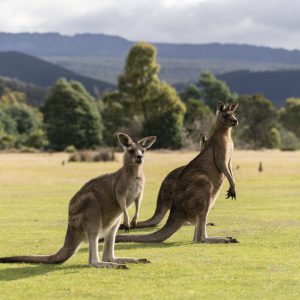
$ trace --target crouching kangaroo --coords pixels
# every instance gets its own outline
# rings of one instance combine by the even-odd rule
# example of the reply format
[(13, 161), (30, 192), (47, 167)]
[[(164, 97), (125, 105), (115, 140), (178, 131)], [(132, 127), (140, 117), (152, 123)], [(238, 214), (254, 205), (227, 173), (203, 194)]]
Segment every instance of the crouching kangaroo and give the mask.
[[(182, 166), (175, 169), (168, 174), (163, 181), (160, 187), (157, 198), (156, 207), (155, 211), (152, 217), (144, 221), (139, 222), (135, 223), (132, 220), (131, 224), (132, 228), (142, 228), (153, 227), (159, 224), (170, 209), (172, 204), (172, 199), (173, 201), (172, 195), (174, 191), (176, 186), (176, 182), (181, 172), (185, 166)], [(204, 146), (205, 142), (206, 144), (207, 139), (205, 135), (201, 133), (200, 136), (200, 144), (199, 142), (200, 154)], [(125, 228), (122, 224), (119, 229)], [(211, 225), (212, 223), (207, 224)]]
[(218, 195), (225, 177), (229, 180), (230, 187), (227, 193), (227, 198), (236, 198), (235, 185), (232, 171), (231, 160), (233, 149), (233, 142), (231, 138), (231, 129), (239, 124), (234, 113), (238, 105), (237, 103), (231, 104), (226, 107), (224, 103), (218, 102), (216, 126), (214, 132), (205, 144), (203, 149), (200, 154), (191, 161), (180, 173), (176, 182), (175, 190), (172, 194), (173, 199), (170, 213), (166, 224), (159, 230), (151, 234), (143, 235), (121, 235), (116, 237), (116, 242), (147, 242), (151, 243), (164, 241), (172, 235), (187, 221), (195, 225), (195, 231), (193, 241), (205, 243), (234, 243), (239, 241), (230, 237), (208, 237), (206, 231), (206, 223), (208, 214)]
[[(143, 162), (143, 152), (155, 142), (156, 137), (147, 137), (135, 143), (132, 140), (128, 135), (121, 133), (118, 136), (120, 144), (124, 147), (123, 167), (114, 173), (103, 175), (91, 180), (87, 183), (74, 195), (69, 204), (69, 211), (68, 226), (64, 244), (62, 248), (56, 253), (52, 255), (42, 256), (17, 256), (0, 258), (0, 263), (34, 263), (55, 264), (62, 263), (69, 259), (76, 251), (83, 240), (88, 239), (89, 245), (89, 265), (100, 268), (127, 268), (126, 263), (145, 263), (150, 262), (146, 259), (124, 258), (116, 258), (114, 254), (114, 246), (116, 233), (119, 226), (122, 215), (125, 215), (125, 223), (129, 226), (127, 207), (134, 201), (139, 202), (142, 196), (144, 185)], [(99, 261), (98, 252), (98, 238), (104, 238), (104, 244), (102, 262)]]

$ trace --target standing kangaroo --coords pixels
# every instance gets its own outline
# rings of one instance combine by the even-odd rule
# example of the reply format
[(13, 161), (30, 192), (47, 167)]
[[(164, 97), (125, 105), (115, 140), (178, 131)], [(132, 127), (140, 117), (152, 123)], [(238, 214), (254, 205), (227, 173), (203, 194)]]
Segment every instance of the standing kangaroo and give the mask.
[(232, 170), (231, 159), (234, 146), (231, 137), (231, 129), (239, 124), (234, 113), (238, 106), (237, 102), (227, 106), (222, 102), (218, 102), (216, 126), (213, 134), (205, 144), (201, 153), (196, 157), (182, 170), (177, 179), (175, 189), (172, 195), (173, 200), (170, 214), (166, 223), (161, 229), (151, 234), (143, 235), (121, 235), (116, 237), (116, 242), (147, 242), (151, 243), (164, 241), (176, 232), (187, 220), (195, 225), (194, 242), (211, 243), (235, 243), (239, 241), (230, 237), (208, 237), (206, 231), (206, 224), (208, 213), (219, 193), (225, 176), (229, 182), (230, 186), (227, 192), (227, 198), (236, 198), (235, 185)]
[[(82, 187), (71, 199), (69, 205), (69, 210), (68, 227), (63, 247), (56, 254), (44, 256), (17, 256), (0, 258), (0, 263), (34, 263), (55, 264), (62, 263), (69, 259), (75, 252), (84, 239), (88, 239), (89, 245), (89, 265), (100, 268), (128, 268), (124, 263), (145, 263), (150, 262), (146, 259), (124, 258), (116, 258), (114, 254), (114, 250), (115, 236), (123, 213), (126, 225), (129, 226), (127, 207), (134, 201), (138, 207), (143, 194), (144, 185), (143, 162), (143, 154), (146, 148), (150, 148), (157, 138), (153, 136), (144, 138), (135, 144), (127, 134), (119, 133), (118, 136), (119, 141), (125, 150), (123, 158), (123, 167), (114, 173), (103, 175), (91, 180)], [(104, 244), (102, 262), (99, 261), (98, 252), (98, 238), (104, 238)]]
[[(147, 220), (140, 222), (136, 223), (132, 222), (131, 223), (132, 228), (140, 228), (153, 227), (159, 224), (170, 209), (172, 204), (172, 199), (173, 201), (172, 195), (174, 191), (176, 186), (176, 182), (181, 172), (186, 166), (182, 166), (175, 169), (168, 174), (163, 181), (160, 187), (157, 199), (156, 205), (156, 209), (152, 217)], [(201, 153), (207, 140), (205, 135), (201, 133), (200, 136), (199, 148)], [(120, 229), (126, 228), (125, 226), (121, 224)]]

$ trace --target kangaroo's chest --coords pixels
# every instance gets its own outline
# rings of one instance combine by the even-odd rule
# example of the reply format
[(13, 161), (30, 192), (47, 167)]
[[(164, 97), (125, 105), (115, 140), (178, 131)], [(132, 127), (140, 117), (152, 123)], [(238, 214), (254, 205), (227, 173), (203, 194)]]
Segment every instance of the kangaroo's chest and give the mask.
[(144, 183), (144, 182), (143, 178), (137, 176), (137, 177), (129, 181), (127, 184), (126, 201), (127, 205), (129, 205), (136, 199), (140, 197), (143, 191)]

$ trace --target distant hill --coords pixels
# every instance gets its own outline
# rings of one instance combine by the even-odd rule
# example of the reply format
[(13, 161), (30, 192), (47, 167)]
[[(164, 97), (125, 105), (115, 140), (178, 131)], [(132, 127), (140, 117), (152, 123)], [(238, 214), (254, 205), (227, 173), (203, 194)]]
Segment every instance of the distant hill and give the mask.
[(43, 87), (28, 83), (15, 79), (4, 77), (0, 77), (0, 95), (3, 94), (6, 89), (7, 89), (24, 93), (27, 97), (27, 103), (28, 103), (34, 106), (38, 106), (42, 103), (41, 102), (46, 96), (48, 92), (48, 88)]
[(102, 93), (106, 90), (112, 89), (113, 85), (102, 81), (79, 75), (69, 70), (29, 55), (17, 52), (9, 51), (11, 52), (0, 52), (0, 76), (15, 78), (22, 81), (40, 86), (45, 88), (53, 85), (59, 77), (64, 77), (69, 80), (71, 79), (80, 81), (87, 89), (90, 93), (95, 94), (96, 90)]
[[(281, 107), (285, 105), (285, 99), (292, 97), (300, 97), (300, 70), (274, 71), (255, 72), (242, 70), (242, 71), (231, 72), (223, 74), (215, 75), (218, 79), (225, 81), (231, 91), (235, 92), (240, 95), (249, 94), (262, 94), (271, 101), (278, 107)], [(182, 91), (186, 87), (187, 83), (178, 83), (174, 85), (177, 91)], [(191, 82), (192, 83), (199, 86), (199, 81)]]
[(231, 90), (239, 94), (253, 94), (260, 93), (269, 99), (278, 107), (283, 106), (286, 98), (293, 97), (300, 97), (300, 70), (293, 70), (291, 71), (276, 71), (258, 72), (242, 71), (232, 72), (217, 76), (220, 79), (225, 81)]
[[(0, 51), (18, 51), (38, 56), (99, 56), (124, 57), (130, 48), (135, 42), (127, 40), (121, 37), (102, 34), (77, 34), (73, 36), (68, 36), (57, 33), (0, 33)], [(261, 47), (248, 45), (228, 44), (213, 43), (207, 44), (182, 44), (158, 43), (152, 42), (158, 48), (158, 56), (166, 58), (195, 59), (215, 59), (266, 62), (294, 64), (300, 64), (300, 51), (297, 50), (291, 51), (283, 49), (277, 49), (266, 47)]]
[[(127, 40), (121, 37), (101, 34), (77, 34), (73, 36), (68, 36), (55, 33), (0, 33), (0, 51), (17, 51), (40, 57), (74, 71), (79, 74), (115, 84), (123, 69), (125, 56), (135, 42)], [(158, 60), (161, 65), (161, 78), (171, 83), (196, 81), (203, 70), (210, 70), (215, 73), (223, 73), (240, 70), (264, 71), (269, 70), (279, 70), (300, 69), (300, 50), (291, 51), (283, 49), (277, 49), (247, 45), (223, 44), (216, 43), (208, 44), (186, 44), (154, 43), (158, 50)]]
[[(59, 76), (81, 81), (92, 94), (96, 88), (102, 92), (113, 87), (117, 82), (118, 76), (122, 73), (127, 53), (134, 43), (121, 37), (101, 34), (79, 34), (72, 36), (61, 35), (57, 33), (22, 33), (18, 34), (0, 33), (0, 51), (10, 51), (0, 53), (0, 75), (15, 78), (44, 87), (52, 86)], [(232, 90), (240, 94), (249, 93), (262, 93), (278, 106), (282, 106), (286, 97), (300, 96), (300, 51), (296, 50), (292, 51), (247, 45), (221, 44), (216, 43), (195, 45), (185, 44), (154, 43), (158, 50), (158, 60), (161, 65), (160, 77), (172, 84), (182, 88), (186, 83), (197, 81), (202, 71), (209, 70), (216, 74), (220, 79), (225, 80)], [(55, 63), (53, 64), (31, 56), (31, 54)], [(9, 50), (25, 52), (30, 55), (20, 54)]]
[(92, 55), (101, 56), (113, 56), (117, 57), (124, 56), (132, 45), (134, 43), (119, 37), (100, 34), (78, 34), (74, 36), (68, 36), (57, 33), (0, 33), (0, 51), (17, 51), (37, 56), (94, 56)]

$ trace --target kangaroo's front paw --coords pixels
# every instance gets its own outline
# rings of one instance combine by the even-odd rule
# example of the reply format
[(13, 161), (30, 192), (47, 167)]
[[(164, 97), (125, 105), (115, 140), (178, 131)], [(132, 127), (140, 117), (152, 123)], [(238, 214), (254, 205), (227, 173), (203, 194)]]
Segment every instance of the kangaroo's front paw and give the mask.
[(226, 199), (230, 198), (231, 196), (231, 199), (235, 199), (236, 201), (236, 194), (235, 189), (234, 187), (230, 187), (227, 192), (227, 195)]

